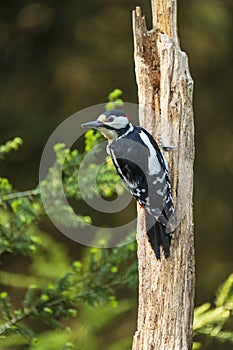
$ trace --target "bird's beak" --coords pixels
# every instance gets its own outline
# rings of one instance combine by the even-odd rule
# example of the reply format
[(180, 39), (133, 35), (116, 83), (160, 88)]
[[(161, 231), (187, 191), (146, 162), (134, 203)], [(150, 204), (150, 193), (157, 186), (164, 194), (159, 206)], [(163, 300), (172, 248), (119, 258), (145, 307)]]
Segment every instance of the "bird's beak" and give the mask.
[(80, 125), (84, 128), (88, 128), (89, 129), (94, 128), (98, 129), (99, 127), (103, 126), (103, 123), (101, 121), (95, 120), (97, 121), (93, 121), (82, 124)]

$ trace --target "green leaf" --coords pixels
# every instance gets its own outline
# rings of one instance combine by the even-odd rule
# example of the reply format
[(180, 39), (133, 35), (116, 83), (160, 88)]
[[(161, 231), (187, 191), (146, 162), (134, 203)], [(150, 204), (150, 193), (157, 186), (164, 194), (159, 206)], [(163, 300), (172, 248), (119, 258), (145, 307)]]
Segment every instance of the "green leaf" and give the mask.
[(193, 345), (192, 350), (197, 350), (201, 348), (201, 343), (199, 342), (193, 342)]
[(113, 91), (109, 93), (108, 97), (109, 101), (114, 101), (120, 97), (123, 93), (122, 90), (121, 90), (117, 88), (113, 90)]
[(233, 309), (233, 274), (231, 274), (223, 284), (218, 289), (215, 301), (215, 305), (218, 307), (231, 303), (231, 309)]

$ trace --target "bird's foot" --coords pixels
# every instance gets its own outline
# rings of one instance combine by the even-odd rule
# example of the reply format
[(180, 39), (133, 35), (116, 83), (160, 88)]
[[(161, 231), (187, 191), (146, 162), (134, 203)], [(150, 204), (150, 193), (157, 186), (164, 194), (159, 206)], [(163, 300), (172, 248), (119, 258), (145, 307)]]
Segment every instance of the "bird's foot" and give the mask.
[(160, 148), (164, 151), (170, 151), (175, 150), (180, 148), (180, 146), (172, 146), (174, 145), (168, 146), (164, 145), (164, 143), (163, 143), (161, 135), (158, 135), (158, 141)]

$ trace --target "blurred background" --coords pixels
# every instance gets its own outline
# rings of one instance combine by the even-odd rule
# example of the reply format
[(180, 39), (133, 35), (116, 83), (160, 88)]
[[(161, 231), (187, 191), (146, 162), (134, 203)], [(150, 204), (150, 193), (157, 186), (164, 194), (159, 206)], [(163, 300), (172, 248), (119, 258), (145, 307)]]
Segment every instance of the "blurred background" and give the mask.
[[(134, 72), (132, 31), (131, 26), (131, 12), (137, 5), (142, 6), (149, 28), (151, 24), (150, 1), (120, 0), (108, 0), (62, 1), (48, 0), (40, 1), (0, 1), (0, 74), (1, 78), (0, 111), (0, 144), (18, 135), (24, 139), (24, 146), (16, 153), (9, 156), (1, 165), (1, 176), (8, 177), (15, 187), (20, 190), (30, 189), (38, 185), (38, 172), (40, 159), (45, 143), (54, 129), (71, 114), (85, 107), (105, 102), (108, 93), (117, 87), (123, 90), (123, 99), (128, 102), (137, 103), (137, 91)], [(213, 300), (215, 290), (232, 271), (233, 264), (232, 206), (233, 141), (232, 136), (232, 73), (233, 51), (232, 43), (233, 35), (233, 2), (229, 0), (179, 0), (178, 16), (181, 47), (189, 55), (190, 69), (195, 83), (194, 102), (196, 137), (195, 181), (194, 194), (196, 260), (196, 305)], [(75, 258), (82, 247), (60, 234), (51, 224), (47, 223), (46, 229), (67, 247), (70, 255)], [(136, 325), (136, 314), (137, 296), (132, 293), (129, 297), (134, 305), (133, 310), (129, 315), (127, 332), (132, 335)], [(229, 349), (226, 345), (219, 346), (214, 349)], [(122, 332), (119, 325), (115, 334)], [(105, 335), (109, 332), (110, 336), (112, 331), (107, 329)]]

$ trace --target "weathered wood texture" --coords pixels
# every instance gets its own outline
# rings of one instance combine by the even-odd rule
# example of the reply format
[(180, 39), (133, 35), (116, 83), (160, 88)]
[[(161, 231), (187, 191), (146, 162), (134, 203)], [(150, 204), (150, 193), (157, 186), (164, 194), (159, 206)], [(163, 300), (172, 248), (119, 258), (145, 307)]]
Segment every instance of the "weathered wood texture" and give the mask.
[(153, 134), (155, 138), (161, 135), (164, 144), (180, 146), (179, 150), (174, 150), (166, 154), (172, 186), (176, 212), (176, 228), (170, 256), (167, 260), (163, 257), (161, 261), (157, 261), (145, 235), (144, 214), (143, 209), (138, 208), (138, 235), (139, 287), (139, 304), (137, 330), (134, 336), (132, 350), (184, 350), (192, 348), (192, 327), (194, 300), (194, 285), (195, 281), (192, 202), (193, 182), (194, 141), (194, 130), (192, 100), (193, 88), (193, 82), (189, 72), (188, 60), (186, 54), (181, 51), (177, 34), (176, 13), (176, 0), (152, 0), (153, 24), (152, 30), (147, 30), (144, 17), (142, 16), (141, 9), (137, 7), (133, 14), (133, 25), (135, 52), (135, 65), (138, 88), (140, 124)]

